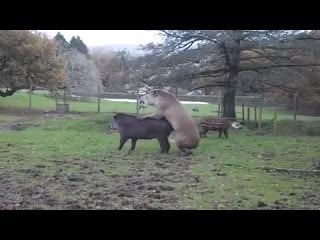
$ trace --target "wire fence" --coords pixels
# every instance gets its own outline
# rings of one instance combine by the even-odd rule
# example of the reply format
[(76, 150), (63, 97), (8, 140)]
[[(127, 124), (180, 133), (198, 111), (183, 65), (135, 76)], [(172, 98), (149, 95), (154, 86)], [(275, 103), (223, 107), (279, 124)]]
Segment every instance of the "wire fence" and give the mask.
[[(60, 90), (54, 95), (45, 89), (41, 89), (20, 91), (20, 94), (24, 94), (24, 97), (28, 96), (28, 106), (23, 107), (30, 110), (41, 109), (47, 111), (54, 111), (62, 113), (75, 112), (95, 112), (99, 113), (128, 112), (138, 114), (152, 111), (152, 107), (146, 109), (138, 105), (139, 94), (133, 94), (118, 92), (104, 92), (98, 87), (96, 94), (88, 95), (81, 93), (69, 93), (66, 89)], [(298, 94), (295, 94), (293, 100), (293, 111), (285, 111), (283, 108), (284, 103), (273, 103), (260, 96), (236, 96), (235, 100), (236, 108), (236, 115), (239, 121), (245, 123), (256, 122), (258, 127), (261, 126), (261, 121), (266, 120), (276, 121), (275, 116), (280, 120), (284, 119), (301, 120), (320, 120), (320, 116), (306, 116), (297, 114), (297, 110)], [(221, 117), (223, 111), (221, 91), (218, 96), (208, 95), (178, 95), (177, 98), (184, 104), (192, 116), (212, 116)]]

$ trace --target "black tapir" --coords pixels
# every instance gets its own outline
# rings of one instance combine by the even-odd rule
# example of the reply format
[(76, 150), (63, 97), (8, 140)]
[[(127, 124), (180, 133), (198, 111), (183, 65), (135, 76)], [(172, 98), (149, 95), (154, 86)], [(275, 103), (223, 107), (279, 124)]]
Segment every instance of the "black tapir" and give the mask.
[(170, 148), (170, 144), (169, 143), (168, 138), (173, 129), (169, 122), (165, 119), (158, 119), (150, 118), (140, 119), (135, 116), (123, 113), (117, 113), (113, 118), (113, 120), (110, 125), (110, 128), (115, 129), (120, 133), (120, 144), (118, 150), (121, 150), (124, 145), (128, 139), (131, 139), (131, 147), (130, 152), (135, 150), (136, 143), (138, 139), (152, 139), (156, 138), (159, 142), (161, 150), (161, 153), (168, 153)]

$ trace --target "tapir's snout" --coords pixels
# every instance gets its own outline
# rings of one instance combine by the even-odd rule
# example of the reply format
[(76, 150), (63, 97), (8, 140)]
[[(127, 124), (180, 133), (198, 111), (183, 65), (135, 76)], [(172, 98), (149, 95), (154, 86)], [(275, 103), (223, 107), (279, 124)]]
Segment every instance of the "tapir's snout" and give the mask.
[(109, 124), (109, 129), (112, 130), (118, 130), (118, 125), (116, 121), (115, 120), (114, 118)]
[(232, 122), (231, 126), (236, 129), (241, 129), (242, 127), (242, 125), (240, 123), (236, 122)]

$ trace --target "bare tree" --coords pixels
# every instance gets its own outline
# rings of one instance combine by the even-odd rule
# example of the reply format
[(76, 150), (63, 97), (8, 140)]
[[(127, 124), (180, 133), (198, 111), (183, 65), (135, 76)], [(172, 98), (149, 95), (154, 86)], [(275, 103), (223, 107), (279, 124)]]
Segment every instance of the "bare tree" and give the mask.
[[(230, 30), (225, 31), (217, 30), (192, 30), (188, 31), (161, 31), (165, 39), (164, 43), (156, 45), (150, 44), (144, 48), (148, 53), (144, 58), (144, 64), (140, 65), (141, 78), (146, 82), (150, 84), (177, 85), (185, 81), (192, 81), (199, 84), (192, 90), (213, 87), (223, 87), (223, 116), (230, 117), (235, 117), (235, 97), (238, 84), (239, 74), (251, 72), (261, 74), (272, 69), (298, 68), (305, 67), (319, 66), (318, 61), (312, 62), (300, 62), (298, 56), (303, 53), (301, 44), (298, 42), (304, 39), (316, 39), (316, 37), (297, 31), (261, 30), (262, 31)], [(198, 80), (208, 79), (203, 85)], [(275, 85), (269, 83), (269, 87), (276, 87)], [(265, 87), (267, 84), (261, 84)]]

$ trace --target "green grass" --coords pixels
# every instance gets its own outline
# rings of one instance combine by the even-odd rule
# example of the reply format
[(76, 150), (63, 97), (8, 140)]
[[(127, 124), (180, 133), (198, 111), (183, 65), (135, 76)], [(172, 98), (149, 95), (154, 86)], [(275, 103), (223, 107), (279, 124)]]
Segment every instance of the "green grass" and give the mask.
[[(180, 209), (256, 209), (259, 201), (271, 206), (277, 201), (283, 202), (286, 206), (297, 209), (305, 207), (319, 209), (320, 203), (309, 204), (302, 202), (301, 198), (310, 192), (319, 190), (318, 176), (299, 175), (264, 171), (262, 167), (313, 170), (315, 162), (320, 160), (319, 136), (305, 136), (311, 124), (299, 122), (297, 124), (303, 125), (303, 131), (298, 131), (298, 136), (273, 136), (269, 134), (258, 136), (248, 129), (238, 130), (230, 130), (230, 139), (218, 139), (217, 133), (209, 134), (207, 139), (202, 139), (191, 160), (177, 157), (178, 151), (173, 144), (169, 155), (159, 157), (159, 147), (156, 140), (138, 140), (137, 149), (131, 156), (127, 156), (129, 142), (125, 146), (123, 151), (118, 152), (119, 134), (109, 132), (106, 125), (111, 120), (111, 115), (91, 113), (82, 115), (68, 115), (47, 120), (40, 121), (38, 126), (31, 126), (24, 130), (16, 132), (0, 134), (0, 169), (5, 169), (12, 172), (27, 185), (33, 186), (39, 183), (31, 176), (20, 172), (21, 169), (31, 169), (40, 164), (44, 166), (42, 173), (49, 177), (54, 176), (59, 168), (64, 176), (76, 174), (81, 171), (81, 164), (87, 164), (94, 173), (85, 175), (89, 182), (95, 181), (106, 184), (108, 189), (115, 184), (111, 177), (114, 173), (126, 180), (129, 169), (140, 169), (146, 171), (160, 171), (154, 168), (154, 163), (166, 158), (172, 159), (172, 164), (169, 160), (168, 170), (181, 161), (190, 161), (189, 171), (191, 175), (184, 180), (175, 182), (176, 193)], [(70, 193), (57, 187), (55, 194), (59, 197), (63, 196), (67, 198)], [(194, 187), (186, 181), (194, 176), (198, 177), (200, 182)], [(317, 122), (313, 127), (318, 132), (320, 127)], [(288, 126), (288, 121), (278, 127)], [(106, 164), (109, 159), (113, 164)], [(65, 164), (61, 168), (60, 163)], [(86, 186), (85, 182), (82, 187)]]
[[(0, 108), (8, 108), (27, 109), (29, 106), (29, 95), (24, 91), (19, 91), (12, 96), (0, 99)], [(136, 113), (136, 103), (118, 102), (114, 102), (105, 100), (101, 100), (101, 112), (121, 112)], [(55, 101), (52, 99), (45, 96), (43, 90), (32, 95), (32, 109), (45, 110), (43, 111), (55, 110)], [(194, 104), (196, 105), (184, 104), (189, 113), (194, 116), (216, 116), (218, 107), (217, 105), (209, 104), (205, 105), (199, 104), (200, 105)], [(90, 102), (72, 101), (70, 103), (70, 110), (77, 112), (97, 112), (97, 101), (92, 97)], [(280, 108), (263, 108), (262, 120), (269, 120), (273, 119), (273, 112), (276, 111), (278, 112), (278, 120), (293, 119), (292, 113), (284, 110)], [(298, 120), (320, 120), (320, 117), (305, 116), (299, 115), (297, 117)], [(237, 115), (239, 119), (242, 117), (241, 111), (242, 107), (236, 107)], [(142, 113), (147, 113), (153, 111), (153, 107), (149, 107), (143, 111), (142, 109)], [(200, 112), (193, 112), (192, 109), (193, 106), (197, 106)], [(251, 108), (251, 120), (254, 116), (253, 108)], [(245, 111), (245, 118), (247, 118), (247, 114)]]
[[(238, 133), (234, 132), (231, 138), (227, 140), (223, 140), (219, 139), (215, 136), (203, 140), (200, 146), (196, 151), (202, 155), (197, 157), (198, 163), (192, 166), (192, 171), (196, 174), (200, 175), (203, 182), (205, 192), (200, 195), (196, 194), (188, 189), (187, 186), (182, 186), (180, 190), (185, 197), (184, 204), (191, 208), (209, 209), (213, 207), (219, 209), (253, 209), (257, 206), (257, 202), (261, 201), (269, 205), (280, 199), (286, 199), (286, 204), (298, 207), (299, 203), (296, 196), (301, 196), (307, 189), (316, 188), (316, 177), (312, 177), (308, 178), (296, 176), (290, 174), (268, 173), (263, 170), (263, 167), (275, 168), (298, 169), (310, 170), (314, 168), (314, 162), (320, 157), (320, 149), (318, 143), (320, 138), (301, 136), (296, 138), (281, 136), (247, 136), (246, 132)], [(291, 196), (292, 192), (297, 195)]]
[(0, 115), (0, 124), (3, 123), (12, 122), (12, 121), (16, 119), (14, 118), (16, 117), (7, 115), (1, 114)]
[[(29, 95), (24, 93), (18, 92), (13, 95), (13, 96), (2, 98), (0, 100), (0, 107), (5, 108), (28, 108), (29, 106)], [(55, 103), (53, 100), (41, 95), (37, 95), (36, 94), (32, 95), (32, 108), (42, 110), (48, 110), (55, 109)]]

